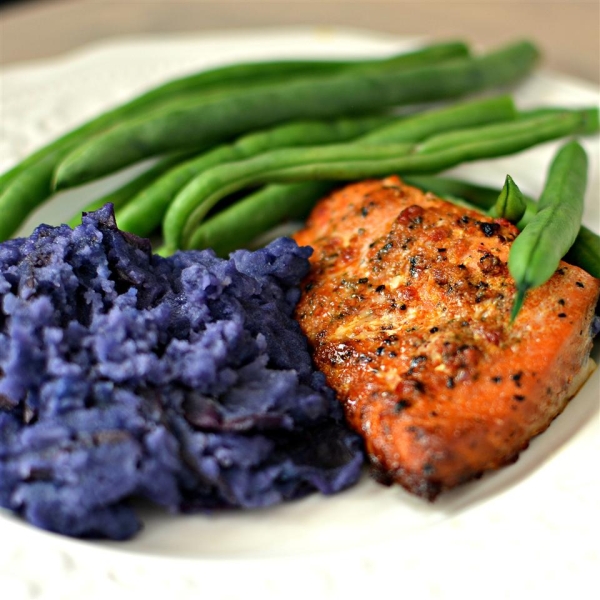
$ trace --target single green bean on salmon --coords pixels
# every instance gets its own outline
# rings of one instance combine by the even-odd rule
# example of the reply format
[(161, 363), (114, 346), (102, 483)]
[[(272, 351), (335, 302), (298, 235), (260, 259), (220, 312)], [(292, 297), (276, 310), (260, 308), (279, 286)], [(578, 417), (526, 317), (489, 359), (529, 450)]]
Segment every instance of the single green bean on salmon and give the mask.
[(581, 145), (574, 140), (561, 147), (551, 164), (545, 186), (540, 198), (536, 215), (517, 237), (511, 246), (508, 263), (509, 270), (517, 285), (517, 292), (511, 313), (511, 320), (515, 319), (524, 301), (528, 290), (543, 285), (556, 271), (562, 258), (566, 255), (573, 244), (580, 229), (583, 212), (585, 191), (587, 180), (587, 156)]
[[(512, 99), (508, 96), (500, 96), (494, 98), (465, 102), (458, 105), (438, 109), (399, 119), (359, 138), (356, 142), (372, 148), (371, 156), (375, 156), (376, 149), (392, 142), (407, 143), (402, 151), (406, 153), (413, 149), (413, 143), (428, 137), (433, 130), (441, 132), (467, 126), (493, 122), (515, 120), (516, 112)], [(178, 247), (182, 240), (200, 222), (196, 217), (202, 217), (212, 205), (210, 199), (203, 209), (197, 206), (204, 204), (208, 186), (212, 189), (222, 180), (224, 185), (237, 185), (233, 178), (227, 176), (228, 168), (224, 165), (223, 170), (216, 173), (211, 169), (195, 178), (178, 194), (166, 213), (163, 224), (163, 234), (166, 246), (173, 248)], [(312, 147), (302, 154), (302, 149), (291, 149), (285, 154), (274, 155), (273, 151), (256, 158), (257, 162), (247, 167), (257, 172), (283, 166), (282, 160), (291, 163), (309, 162), (314, 153), (320, 151)], [(330, 146), (322, 151), (331, 154), (331, 149), (339, 148), (340, 152), (351, 152), (355, 154), (357, 146), (348, 144), (344, 146)], [(362, 158), (369, 153), (361, 149), (359, 153)], [(232, 170), (239, 169), (232, 162)]]
[(296, 121), (265, 130), (251, 133), (230, 144), (225, 144), (184, 162), (170, 170), (140, 191), (123, 209), (116, 212), (117, 223), (121, 229), (142, 236), (150, 235), (160, 224), (170, 204), (180, 190), (192, 179), (208, 169), (217, 165), (250, 157), (270, 149), (347, 141), (399, 118), (389, 116), (372, 116), (349, 119), (339, 119), (332, 121)]
[[(496, 157), (514, 153), (543, 142), (590, 130), (590, 120), (595, 121), (598, 130), (598, 108), (566, 111), (560, 114), (535, 117), (528, 120), (509, 121), (499, 126), (495, 124), (462, 131), (459, 137), (463, 143), (447, 148), (442, 139), (445, 135), (453, 137), (454, 133), (435, 136), (423, 143), (411, 144), (362, 144), (358, 142), (328, 146), (278, 150), (236, 163), (232, 163), (211, 169), (189, 184), (181, 193), (194, 192), (181, 206), (185, 205), (185, 218), (181, 221), (182, 214), (178, 214), (177, 224), (183, 222), (183, 227), (168, 229), (166, 216), (163, 230), (165, 245), (170, 248), (193, 247), (192, 234), (209, 210), (222, 198), (245, 187), (267, 183), (277, 183), (307, 180), (346, 180), (409, 173), (435, 173), (467, 161)], [(432, 145), (442, 149), (435, 151), (430, 150)]]
[(77, 146), (94, 135), (116, 124), (141, 115), (180, 98), (189, 96), (216, 97), (243, 87), (255, 87), (268, 82), (283, 81), (302, 77), (355, 71), (359, 74), (370, 70), (405, 69), (461, 58), (469, 55), (468, 47), (463, 43), (453, 41), (427, 46), (413, 52), (377, 59), (339, 60), (286, 60), (228, 65), (177, 79), (157, 87), (95, 118), (36, 151), (0, 177), (0, 242), (11, 236), (30, 212), (50, 196), (53, 190), (52, 179), (58, 164)]
[(290, 119), (325, 118), (376, 111), (394, 106), (454, 98), (492, 87), (513, 83), (530, 72), (538, 57), (538, 50), (530, 42), (519, 42), (483, 56), (412, 69), (367, 71), (360, 74), (344, 73), (316, 80), (311, 78), (241, 91), (186, 109), (156, 111), (153, 115), (135, 120), (113, 128), (73, 151), (58, 167), (55, 178), (57, 188), (70, 187), (99, 177), (150, 156), (181, 149), (187, 146), (219, 143), (253, 129), (268, 127)]
[(495, 218), (503, 218), (514, 223), (519, 222), (523, 217), (527, 209), (527, 204), (521, 191), (510, 175), (507, 174), (504, 185), (495, 204), (487, 214)]

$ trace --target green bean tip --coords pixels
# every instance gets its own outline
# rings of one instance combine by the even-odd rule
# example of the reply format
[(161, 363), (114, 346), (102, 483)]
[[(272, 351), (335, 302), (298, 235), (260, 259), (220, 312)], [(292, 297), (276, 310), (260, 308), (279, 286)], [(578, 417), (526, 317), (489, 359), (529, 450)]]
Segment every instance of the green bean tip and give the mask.
[(510, 317), (510, 324), (513, 324), (524, 303), (525, 297), (529, 287), (523, 286), (518, 288), (514, 299)]

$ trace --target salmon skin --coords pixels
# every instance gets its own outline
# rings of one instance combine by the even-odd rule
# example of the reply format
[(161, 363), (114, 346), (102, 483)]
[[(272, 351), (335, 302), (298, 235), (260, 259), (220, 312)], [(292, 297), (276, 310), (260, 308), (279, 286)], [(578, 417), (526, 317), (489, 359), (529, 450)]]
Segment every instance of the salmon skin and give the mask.
[(513, 326), (508, 320), (516, 287), (507, 269), (508, 251), (518, 231), (511, 223), (448, 203), (391, 177), (380, 181), (371, 180), (351, 185), (328, 196), (315, 207), (304, 228), (294, 236), (298, 244), (313, 246), (312, 267), (295, 314), (311, 345), (314, 359), (343, 404), (348, 422), (363, 436), (373, 470), (385, 483), (398, 483), (414, 494), (432, 500), (441, 492), (515, 460), (532, 438), (546, 429), (593, 370), (591, 324), (599, 294), (600, 282), (579, 268), (563, 262), (547, 284), (530, 292)]

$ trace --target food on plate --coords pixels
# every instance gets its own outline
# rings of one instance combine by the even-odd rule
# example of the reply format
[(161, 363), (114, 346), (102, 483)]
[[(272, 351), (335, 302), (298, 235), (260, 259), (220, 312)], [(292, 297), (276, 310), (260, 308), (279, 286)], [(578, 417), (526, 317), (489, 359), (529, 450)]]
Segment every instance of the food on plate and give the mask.
[(591, 372), (592, 323), (600, 288), (600, 281), (579, 268), (562, 262), (557, 272), (543, 286), (530, 290), (518, 318), (510, 325), (510, 314), (516, 287), (507, 267), (509, 249), (518, 232), (514, 225), (447, 202), (409, 186), (396, 177), (352, 184), (317, 203), (305, 226), (295, 237), (299, 244), (314, 247), (311, 272), (303, 283), (303, 292), (295, 313), (312, 346), (314, 360), (343, 404), (348, 422), (362, 435), (374, 469), (384, 481), (397, 482), (416, 495), (433, 499), (441, 492), (515, 460), (533, 437), (546, 429)]
[(30, 238), (11, 240), (0, 245), (0, 504), (45, 529), (82, 537), (128, 538), (141, 527), (131, 500), (142, 497), (171, 511), (194, 511), (218, 508), (267, 506), (316, 491), (331, 495), (357, 482), (363, 462), (361, 439), (345, 425), (341, 408), (319, 372), (313, 368), (306, 341), (292, 315), (299, 293), (298, 282), (308, 272), (310, 248), (299, 248), (291, 239), (281, 239), (256, 252), (238, 251), (228, 260), (218, 259), (211, 251), (179, 253), (167, 259), (151, 254), (149, 241), (118, 231), (110, 205), (85, 217), (78, 228), (39, 226)]
[[(513, 460), (557, 416), (591, 371), (591, 339), (600, 327), (593, 311), (600, 292), (600, 238), (581, 225), (586, 155), (576, 142), (569, 142), (556, 158), (539, 204), (524, 196), (509, 176), (501, 192), (428, 175), (468, 161), (508, 155), (563, 136), (598, 134), (600, 128), (598, 107), (517, 109), (510, 96), (489, 97), (423, 110), (418, 104), (456, 98), (516, 81), (530, 72), (539, 54), (530, 42), (515, 43), (489, 54), (471, 57), (465, 44), (452, 41), (391, 58), (349, 61), (281, 61), (223, 67), (164, 84), (66, 134), (0, 176), (0, 241), (12, 236), (25, 217), (56, 190), (90, 181), (147, 158), (159, 159), (134, 179), (89, 205), (78, 228), (39, 226), (30, 238), (0, 243), (0, 504), (40, 527), (74, 536), (128, 539), (140, 528), (134, 499), (145, 499), (174, 512), (267, 506), (318, 491), (331, 495), (357, 482), (366, 451), (379, 477), (428, 498)], [(227, 261), (215, 255), (245, 247), (286, 218), (303, 219), (325, 193), (295, 240), (280, 238), (255, 253), (238, 249)], [(163, 245), (158, 256), (139, 235), (152, 235), (162, 223)], [(398, 175), (452, 200), (453, 204), (405, 184)], [(373, 176), (386, 179), (364, 181), (330, 194), (339, 185)], [(576, 265), (558, 262), (569, 248)]]

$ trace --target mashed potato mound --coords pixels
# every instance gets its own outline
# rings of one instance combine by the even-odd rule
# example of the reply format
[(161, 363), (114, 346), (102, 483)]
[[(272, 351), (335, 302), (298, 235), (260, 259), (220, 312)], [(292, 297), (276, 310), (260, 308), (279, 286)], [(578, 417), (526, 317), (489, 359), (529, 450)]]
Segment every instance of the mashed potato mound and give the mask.
[(320, 373), (313, 369), (306, 342), (292, 316), (311, 251), (283, 238), (256, 252), (237, 251), (226, 261), (207, 251), (182, 252), (166, 259), (152, 254), (149, 242), (118, 230), (110, 204), (99, 211), (86, 215), (78, 228), (39, 226), (30, 238), (0, 243), (0, 504), (39, 527), (73, 536), (127, 539), (141, 528), (132, 499), (144, 498), (171, 511), (186, 512), (238, 507), (263, 507), (318, 491), (330, 495), (357, 482), (363, 460), (361, 442), (344, 424), (341, 409)]

